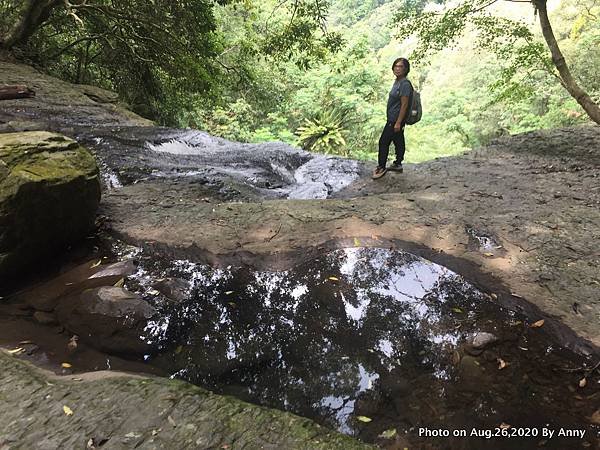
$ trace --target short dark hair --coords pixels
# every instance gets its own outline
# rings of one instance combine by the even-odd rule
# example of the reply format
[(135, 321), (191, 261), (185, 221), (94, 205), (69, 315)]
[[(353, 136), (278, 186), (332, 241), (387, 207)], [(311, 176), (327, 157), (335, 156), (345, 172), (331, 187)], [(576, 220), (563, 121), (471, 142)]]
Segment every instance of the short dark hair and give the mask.
[(392, 65), (392, 71), (394, 67), (399, 61), (403, 62), (406, 68), (406, 76), (410, 71), (410, 64), (408, 60), (405, 58), (401, 57), (395, 59)]

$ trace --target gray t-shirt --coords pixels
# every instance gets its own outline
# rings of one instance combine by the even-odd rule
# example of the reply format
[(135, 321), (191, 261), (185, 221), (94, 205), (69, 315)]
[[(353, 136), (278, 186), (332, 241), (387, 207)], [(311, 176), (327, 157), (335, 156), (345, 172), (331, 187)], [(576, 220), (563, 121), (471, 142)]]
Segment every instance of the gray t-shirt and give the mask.
[(410, 110), (410, 104), (412, 93), (412, 87), (410, 82), (405, 78), (395, 81), (390, 91), (387, 104), (387, 122), (394, 122), (397, 120), (400, 113), (401, 106), (401, 102), (400, 98), (403, 96), (409, 97), (409, 107), (407, 111)]

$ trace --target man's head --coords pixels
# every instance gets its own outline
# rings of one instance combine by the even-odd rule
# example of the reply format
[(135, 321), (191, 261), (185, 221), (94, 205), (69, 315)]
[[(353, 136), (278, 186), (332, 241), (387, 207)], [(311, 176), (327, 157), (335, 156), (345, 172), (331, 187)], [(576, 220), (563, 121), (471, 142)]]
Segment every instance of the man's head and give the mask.
[(396, 59), (395, 59), (392, 65), (392, 69), (395, 75), (398, 76), (406, 76), (410, 71), (410, 64), (408, 60), (405, 58), (401, 57)]

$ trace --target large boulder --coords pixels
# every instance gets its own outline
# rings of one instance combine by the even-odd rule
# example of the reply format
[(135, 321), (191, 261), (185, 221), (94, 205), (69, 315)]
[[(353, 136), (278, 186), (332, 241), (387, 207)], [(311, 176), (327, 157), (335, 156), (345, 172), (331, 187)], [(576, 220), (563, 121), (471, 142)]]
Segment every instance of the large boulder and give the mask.
[(61, 299), (56, 309), (59, 322), (90, 345), (101, 350), (118, 354), (143, 354), (151, 351), (152, 347), (142, 337), (149, 319), (157, 314), (157, 310), (136, 294), (119, 287), (107, 286), (86, 290), (79, 294)]
[(21, 272), (37, 262), (59, 251), (87, 234), (93, 227), (100, 198), (100, 188), (99, 171), (94, 157), (76, 142), (59, 134), (41, 131), (0, 134), (0, 281)]

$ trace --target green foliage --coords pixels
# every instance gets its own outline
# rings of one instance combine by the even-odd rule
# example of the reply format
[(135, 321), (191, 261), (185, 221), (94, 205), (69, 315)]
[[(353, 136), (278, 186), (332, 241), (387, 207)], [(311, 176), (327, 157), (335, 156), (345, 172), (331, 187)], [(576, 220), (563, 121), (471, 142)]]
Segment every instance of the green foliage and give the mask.
[[(414, 162), (460, 153), (506, 134), (582, 123), (587, 120), (579, 106), (562, 88), (537, 28), (531, 21), (534, 11), (530, 4), (496, 2), (489, 10), (483, 0), (463, 0), (452, 8), (438, 1), (406, 0), (402, 7), (388, 0), (332, 0), (331, 6), (318, 0), (259, 1), (247, 0), (218, 4), (193, 0), (178, 2), (159, 1), (154, 11), (145, 0), (87, 0), (91, 3), (119, 8), (136, 17), (136, 21), (78, 10), (83, 26), (63, 9), (57, 10), (45, 27), (37, 31), (28, 45), (20, 49), (22, 55), (58, 75), (69, 80), (117, 89), (138, 111), (158, 118), (162, 123), (202, 129), (225, 138), (245, 142), (282, 141), (316, 151), (374, 160), (377, 154), (377, 142), (384, 123), (387, 96), (394, 78), (389, 67), (394, 58), (411, 54), (412, 69), (409, 78), (421, 92), (424, 109), (423, 121), (406, 128), (407, 161)], [(580, 83), (596, 100), (600, 100), (600, 6), (593, 0), (563, 0), (551, 17), (560, 45)], [(0, 31), (5, 33), (14, 20), (14, 11), (6, 8), (16, 0), (0, 0)], [(92, 38), (114, 28), (117, 35)]]
[[(187, 106), (200, 103), (207, 107), (223, 107), (230, 99), (226, 90), (250, 93), (258, 101), (271, 95), (261, 92), (262, 85), (254, 84), (255, 89), (235, 89), (234, 83), (251, 84), (261, 72), (253, 67), (266, 57), (271, 64), (291, 60), (303, 68), (341, 46), (340, 34), (330, 32), (324, 27), (328, 4), (319, 0), (288, 0), (256, 3), (270, 8), (270, 17), (266, 17), (251, 0), (240, 2), (201, 0), (88, 0), (84, 2), (53, 2), (47, 22), (35, 24), (35, 32), (25, 43), (13, 49), (17, 55), (64, 79), (78, 83), (91, 83), (116, 90), (137, 112), (155, 119), (164, 124), (177, 124), (190, 112)], [(0, 0), (0, 29), (4, 37), (18, 16), (20, 0)]]
[(311, 119), (305, 119), (304, 124), (296, 130), (299, 144), (306, 150), (329, 154), (339, 154), (347, 156), (346, 143), (344, 136), (346, 132), (343, 125), (343, 119), (340, 113), (332, 110), (319, 111), (318, 117)]

